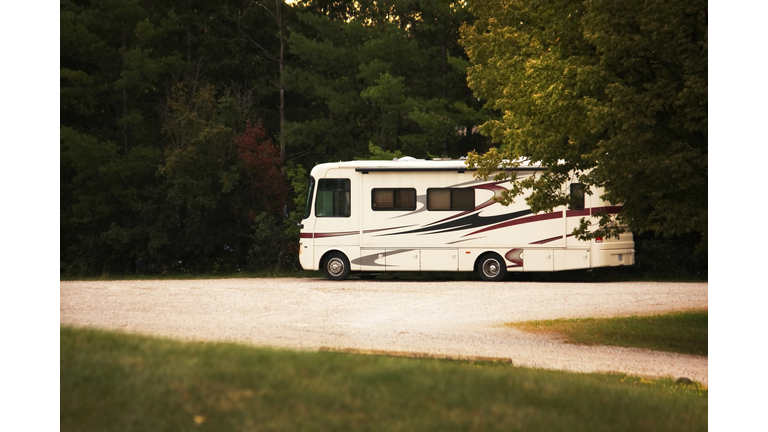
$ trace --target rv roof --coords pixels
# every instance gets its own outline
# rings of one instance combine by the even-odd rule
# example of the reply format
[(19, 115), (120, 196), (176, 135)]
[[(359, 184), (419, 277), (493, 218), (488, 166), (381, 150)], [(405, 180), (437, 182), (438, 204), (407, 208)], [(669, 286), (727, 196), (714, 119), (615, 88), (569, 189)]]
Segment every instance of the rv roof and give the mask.
[[(347, 168), (354, 169), (361, 172), (402, 171), (473, 171), (477, 168), (468, 168), (464, 160), (429, 160), (409, 158), (402, 158), (395, 160), (364, 160), (322, 164), (325, 168)], [(539, 163), (529, 164), (528, 161), (521, 161), (519, 167), (515, 168), (507, 168), (521, 171), (534, 170), (539, 170), (543, 169)]]

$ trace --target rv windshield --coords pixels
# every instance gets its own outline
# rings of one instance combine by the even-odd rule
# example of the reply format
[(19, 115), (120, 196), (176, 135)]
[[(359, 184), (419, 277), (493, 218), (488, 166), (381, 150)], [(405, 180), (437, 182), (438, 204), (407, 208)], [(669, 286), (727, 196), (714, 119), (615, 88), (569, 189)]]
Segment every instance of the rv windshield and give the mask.
[(310, 216), (312, 200), (315, 184), (315, 179), (310, 176), (308, 192), (304, 213), (302, 219), (306, 219)]

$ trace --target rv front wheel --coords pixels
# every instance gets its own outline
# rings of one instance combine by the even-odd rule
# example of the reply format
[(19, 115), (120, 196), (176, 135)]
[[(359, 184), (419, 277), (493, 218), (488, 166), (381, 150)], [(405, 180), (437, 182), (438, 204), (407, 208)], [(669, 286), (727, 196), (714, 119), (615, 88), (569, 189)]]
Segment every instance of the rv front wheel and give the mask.
[(329, 254), (325, 261), (325, 264), (323, 268), (326, 278), (333, 280), (344, 280), (350, 275), (350, 265), (348, 259), (344, 254), (337, 252)]
[(489, 253), (482, 256), (479, 260), (477, 269), (478, 273), (482, 280), (487, 281), (500, 281), (504, 279), (507, 272), (505, 262), (498, 254), (493, 253)]

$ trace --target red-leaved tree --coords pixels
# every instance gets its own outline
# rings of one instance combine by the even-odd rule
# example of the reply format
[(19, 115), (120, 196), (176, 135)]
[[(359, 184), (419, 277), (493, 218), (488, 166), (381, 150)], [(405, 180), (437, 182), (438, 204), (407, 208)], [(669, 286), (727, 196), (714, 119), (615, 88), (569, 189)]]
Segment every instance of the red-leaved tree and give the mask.
[(244, 184), (245, 188), (244, 192), (245, 198), (251, 202), (252, 217), (261, 211), (277, 213), (287, 201), (288, 187), (287, 179), (280, 169), (280, 149), (271, 139), (267, 138), (262, 122), (258, 120), (254, 125), (249, 119), (246, 128), (242, 135), (235, 140), (238, 158), (244, 163), (246, 178)]

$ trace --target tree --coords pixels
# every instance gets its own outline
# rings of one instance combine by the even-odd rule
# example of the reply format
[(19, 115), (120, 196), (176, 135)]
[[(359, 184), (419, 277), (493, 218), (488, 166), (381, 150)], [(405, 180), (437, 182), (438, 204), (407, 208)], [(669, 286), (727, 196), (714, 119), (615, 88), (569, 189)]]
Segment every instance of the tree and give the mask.
[[(277, 130), (276, 93), (264, 79), (273, 64), (254, 54), (255, 49), (244, 41), (235, 24), (246, 3), (225, 1), (214, 4), (198, 1), (163, 0), (155, 2), (136, 0), (62, 0), (60, 7), (61, 39), (61, 116), (60, 121), (61, 187), (61, 270), (74, 273), (135, 272), (140, 262), (144, 271), (159, 271), (175, 262), (197, 262), (200, 269), (245, 257), (253, 239), (252, 224), (247, 219), (245, 181), (247, 167), (237, 157), (234, 138), (245, 129), (245, 118), (266, 118), (268, 130)], [(190, 110), (200, 109), (198, 118), (175, 111), (188, 123), (173, 122), (167, 104), (168, 94), (181, 101), (175, 83), (186, 82), (189, 96), (182, 104)], [(271, 36), (274, 21), (249, 16), (248, 24)], [(200, 90), (225, 95), (205, 103)], [(221, 179), (234, 189), (223, 193)], [(206, 132), (200, 123), (213, 127)], [(243, 238), (245, 248), (236, 247)], [(237, 250), (246, 251), (233, 259)], [(158, 176), (158, 165), (164, 168)], [(178, 151), (182, 147), (191, 152)]]
[[(287, 200), (288, 183), (280, 168), (279, 148), (268, 138), (260, 121), (252, 122), (244, 117), (249, 108), (238, 104), (236, 98), (226, 94), (219, 97), (211, 84), (198, 84), (192, 92), (189, 87), (179, 82), (170, 94), (164, 116), (164, 129), (169, 138), (164, 161), (158, 170), (158, 176), (163, 180), (166, 196), (156, 217), (158, 237), (153, 239), (155, 259), (175, 258), (184, 270), (229, 269), (252, 269), (257, 265), (276, 265), (284, 257), (290, 241), (283, 232), (280, 210)], [(268, 247), (263, 244), (266, 238), (270, 238)], [(264, 253), (265, 248), (272, 252)]]
[[(277, 78), (271, 80), (273, 86), (277, 88), (279, 92), (279, 104), (278, 108), (279, 112), (280, 130), (279, 138), (280, 146), (280, 165), (284, 164), (286, 155), (285, 134), (285, 84), (284, 74), (285, 66), (286, 26), (285, 11), (288, 7), (283, 0), (275, 0), (274, 8), (271, 8), (260, 2), (254, 4), (271, 16), (277, 28), (277, 32), (278, 46), (275, 53), (263, 46), (263, 44), (256, 40), (250, 35), (238, 24), (238, 27), (244, 36), (253, 46), (257, 47), (266, 58), (278, 64), (278, 73)], [(245, 8), (243, 15), (245, 15)]]
[(624, 207), (617, 220), (603, 219), (599, 230), (591, 234), (586, 231), (588, 220), (576, 232), (583, 238), (617, 234), (617, 223), (627, 223), (634, 232), (653, 232), (667, 236), (698, 233), (706, 247), (707, 208), (707, 3), (701, 0), (692, 2), (587, 0), (549, 3), (529, 0), (477, 1), (470, 7), (478, 20), (463, 29), (461, 39), (472, 64), (467, 81), (476, 95), (485, 101), (487, 108), (500, 111), (503, 117), (486, 122), (480, 130), (501, 146), (484, 154), (470, 153), (469, 163), (479, 165), (479, 176), (492, 175), (501, 161), (522, 158), (540, 162), (549, 168), (539, 177), (514, 182), (515, 186), (501, 201), (508, 202), (529, 186), (534, 191), (527, 201), (535, 213), (570, 203), (565, 183), (578, 182), (605, 189), (604, 198)]
[(261, 122), (252, 123), (248, 120), (244, 131), (241, 136), (235, 139), (237, 155), (244, 165), (245, 177), (245, 189), (244, 193), (249, 199), (251, 206), (254, 210), (270, 212), (274, 214), (278, 213), (287, 200), (287, 180), (281, 170), (281, 149), (273, 143), (271, 139), (266, 138), (266, 133)]
[[(282, 169), (281, 158), (281, 149), (268, 138), (261, 122), (253, 123), (249, 120), (243, 133), (235, 140), (238, 157), (242, 164), (244, 175), (242, 193), (249, 223), (252, 225), (250, 239), (249, 260), (251, 265), (256, 268), (283, 266), (298, 254), (298, 233), (295, 226), (284, 224), (279, 212), (288, 201), (288, 180)], [(293, 173), (289, 167), (286, 172)], [(306, 176), (302, 181), (306, 184)]]
[(162, 159), (160, 124), (157, 109), (162, 100), (161, 82), (182, 69), (182, 62), (167, 38), (171, 28), (164, 13), (135, 0), (100, 0), (89, 2), (62, 0), (60, 7), (61, 39), (60, 75), (61, 87), (60, 111), (61, 199), (61, 269), (87, 273), (132, 270), (137, 256), (146, 250), (148, 237), (146, 216), (156, 192), (155, 170)]
[(167, 33), (172, 28), (161, 12), (145, 10), (137, 0), (97, 0), (83, 7), (73, 0), (63, 0), (61, 4), (61, 87), (62, 123), (94, 136), (100, 140), (113, 140), (120, 144), (123, 154), (128, 154), (133, 147), (157, 143), (159, 124), (156, 112), (158, 103), (162, 100), (159, 83), (170, 74), (178, 72), (184, 67), (177, 51), (167, 50)]
[[(489, 141), (474, 130), (489, 116), (466, 85), (467, 56), (458, 42), (458, 28), (472, 19), (464, 2), (441, 0), (311, 0), (287, 3), (283, 0), (224, 1), (62, 0), (60, 7), (61, 41), (60, 46), (61, 270), (80, 274), (169, 271), (206, 271), (221, 267), (270, 266), (288, 261), (264, 251), (288, 251), (299, 232), (279, 217), (277, 210), (286, 202), (286, 175), (294, 194), (295, 213), (306, 203), (307, 170), (317, 162), (370, 157), (461, 155), (472, 149), (487, 150)], [(274, 159), (272, 142), (286, 145), (281, 158)]]
[(399, 151), (417, 157), (436, 155), (460, 155), (473, 148), (486, 148), (483, 137), (472, 133), (478, 117), (486, 118), (465, 82), (468, 60), (458, 42), (458, 28), (471, 17), (464, 4), (445, 0), (425, 1), (400, 0), (327, 2), (314, 0), (302, 2), (297, 13), (297, 25), (292, 28), (288, 46), (294, 60), (286, 67), (286, 86), (295, 108), (286, 127), (287, 145), (296, 153), (309, 152), (311, 162), (366, 157), (369, 141), (389, 152)]

